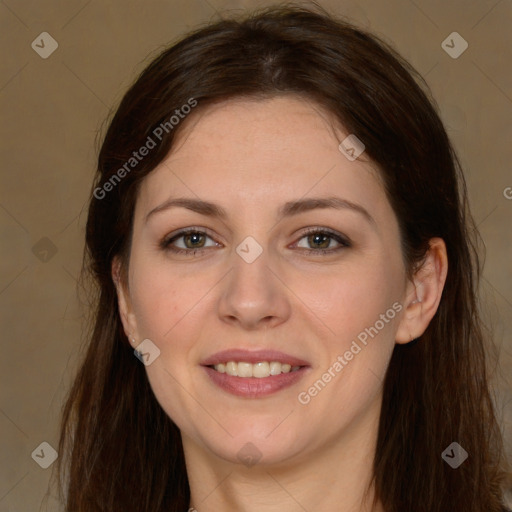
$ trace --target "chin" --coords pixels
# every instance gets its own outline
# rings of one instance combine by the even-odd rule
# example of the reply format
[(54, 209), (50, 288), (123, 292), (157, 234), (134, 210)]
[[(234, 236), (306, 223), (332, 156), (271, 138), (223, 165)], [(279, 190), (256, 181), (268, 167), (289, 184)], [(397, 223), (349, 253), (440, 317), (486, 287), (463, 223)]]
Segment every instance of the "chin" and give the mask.
[(287, 444), (264, 441), (256, 439), (251, 440), (238, 438), (240, 439), (227, 445), (221, 446), (217, 445), (209, 447), (210, 451), (220, 458), (230, 463), (245, 466), (250, 469), (255, 466), (264, 467), (278, 466), (301, 454), (302, 450), (297, 451), (291, 444)]

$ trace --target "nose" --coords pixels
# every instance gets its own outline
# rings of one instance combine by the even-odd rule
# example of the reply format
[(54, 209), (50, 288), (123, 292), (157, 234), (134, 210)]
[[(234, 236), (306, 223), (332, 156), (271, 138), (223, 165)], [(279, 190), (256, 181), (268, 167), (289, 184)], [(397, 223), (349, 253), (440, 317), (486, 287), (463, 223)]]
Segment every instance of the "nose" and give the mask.
[(291, 315), (290, 293), (279, 274), (278, 269), (269, 267), (269, 260), (265, 250), (253, 263), (247, 263), (235, 253), (233, 257), (233, 267), (223, 282), (223, 288), (218, 304), (218, 313), (222, 321), (238, 326), (246, 330), (264, 329), (276, 326), (286, 321)]

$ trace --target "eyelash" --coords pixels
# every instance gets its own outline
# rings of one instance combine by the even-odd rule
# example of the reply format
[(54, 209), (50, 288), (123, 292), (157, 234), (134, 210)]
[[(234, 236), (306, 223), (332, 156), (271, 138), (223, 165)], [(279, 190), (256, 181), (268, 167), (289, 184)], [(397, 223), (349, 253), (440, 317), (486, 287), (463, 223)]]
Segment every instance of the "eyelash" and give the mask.
[[(345, 237), (338, 233), (326, 228), (308, 228), (301, 236), (298, 241), (299, 241), (308, 236), (315, 234), (325, 235), (329, 238), (333, 239), (340, 244), (338, 247), (329, 249), (300, 249), (310, 254), (320, 254), (325, 255), (332, 254), (346, 248), (351, 247), (351, 242)], [(173, 247), (171, 244), (177, 240), (187, 235), (194, 234), (203, 235), (209, 238), (211, 238), (208, 233), (200, 229), (191, 228), (180, 231), (170, 237), (168, 236), (163, 239), (159, 245), (162, 250), (172, 252), (175, 254), (185, 254), (188, 256), (194, 256), (198, 252), (209, 249), (209, 247), (193, 249), (185, 249)]]

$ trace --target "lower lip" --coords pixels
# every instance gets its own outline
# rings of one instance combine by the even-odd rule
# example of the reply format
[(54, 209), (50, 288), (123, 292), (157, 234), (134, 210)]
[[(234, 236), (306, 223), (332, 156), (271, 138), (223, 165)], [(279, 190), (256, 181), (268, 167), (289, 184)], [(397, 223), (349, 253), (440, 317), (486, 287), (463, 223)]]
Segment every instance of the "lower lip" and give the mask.
[(261, 378), (250, 377), (238, 377), (229, 375), (226, 373), (221, 373), (209, 367), (203, 367), (214, 384), (226, 391), (234, 395), (249, 398), (255, 398), (267, 396), (289, 387), (299, 381), (304, 375), (308, 367), (302, 367), (298, 370), (293, 372), (283, 373), (278, 375)]

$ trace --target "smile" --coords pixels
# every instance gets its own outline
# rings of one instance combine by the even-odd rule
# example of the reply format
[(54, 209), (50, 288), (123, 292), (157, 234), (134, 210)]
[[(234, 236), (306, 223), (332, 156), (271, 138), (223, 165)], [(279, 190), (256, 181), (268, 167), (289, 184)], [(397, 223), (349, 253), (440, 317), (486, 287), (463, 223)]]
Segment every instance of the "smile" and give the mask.
[(217, 364), (212, 366), (214, 370), (220, 373), (225, 373), (231, 376), (243, 378), (264, 378), (297, 371), (302, 367), (298, 366), (293, 366), (287, 363), (283, 363), (276, 361), (264, 361), (253, 364), (249, 362), (243, 362), (227, 361), (229, 362)]
[(217, 388), (232, 395), (247, 398), (262, 398), (297, 384), (311, 369), (310, 363), (296, 356), (279, 351), (266, 349), (252, 350), (234, 348), (215, 353), (201, 361), (200, 365), (206, 373), (211, 383)]

